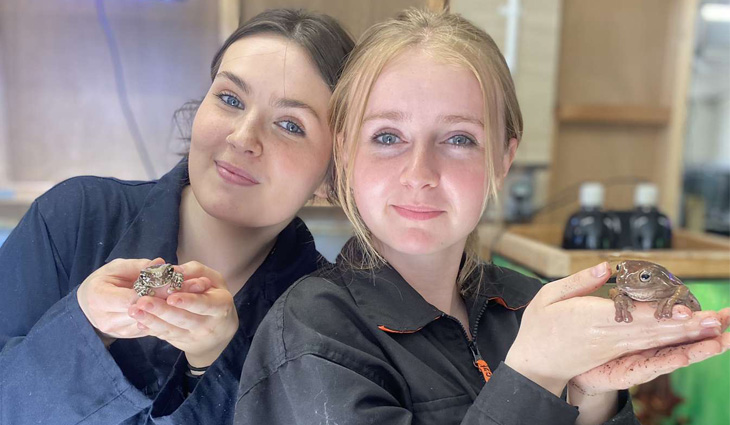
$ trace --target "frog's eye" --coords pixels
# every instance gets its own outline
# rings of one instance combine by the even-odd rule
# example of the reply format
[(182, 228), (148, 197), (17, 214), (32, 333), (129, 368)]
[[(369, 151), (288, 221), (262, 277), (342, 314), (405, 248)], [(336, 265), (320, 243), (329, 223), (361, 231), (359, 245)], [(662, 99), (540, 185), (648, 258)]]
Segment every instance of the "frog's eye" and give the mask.
[(640, 276), (640, 280), (643, 282), (647, 282), (650, 280), (651, 276), (651, 275), (649, 272), (643, 271)]

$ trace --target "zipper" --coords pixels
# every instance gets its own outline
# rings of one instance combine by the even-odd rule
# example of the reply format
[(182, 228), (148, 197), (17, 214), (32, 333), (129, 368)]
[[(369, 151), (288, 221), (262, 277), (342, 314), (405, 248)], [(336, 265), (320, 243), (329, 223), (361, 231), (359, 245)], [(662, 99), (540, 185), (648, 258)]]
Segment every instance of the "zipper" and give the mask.
[(475, 324), (473, 335), (473, 339), (470, 338), (463, 324), (456, 318), (444, 313), (443, 316), (447, 317), (457, 322), (460, 326), (474, 360), (473, 364), (481, 373), (486, 384), (489, 381), (492, 375), (492, 371), (486, 361), (482, 357), (478, 349), (476, 342), (477, 330), (480, 319), (486, 309), (488, 302), (485, 302), (478, 315)]

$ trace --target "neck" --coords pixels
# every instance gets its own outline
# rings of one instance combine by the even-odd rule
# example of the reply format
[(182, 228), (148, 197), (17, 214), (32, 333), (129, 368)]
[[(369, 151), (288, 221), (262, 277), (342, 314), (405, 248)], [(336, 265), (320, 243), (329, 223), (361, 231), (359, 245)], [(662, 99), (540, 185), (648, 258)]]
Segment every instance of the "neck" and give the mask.
[(194, 195), (191, 187), (187, 186), (183, 191), (180, 210), (180, 226), (177, 252), (179, 264), (191, 261), (197, 261), (221, 273), (227, 283), (229, 291), (235, 295), (263, 262), (273, 247), (277, 236), (289, 222), (262, 228), (249, 228), (233, 224), (209, 215), (200, 205)]
[(394, 269), (428, 302), (445, 313), (454, 316), (465, 324), (464, 317), (466, 313), (465, 306), (456, 282), (459, 271), (459, 267), (464, 249), (465, 243), (458, 243), (439, 252), (425, 255), (410, 255), (396, 252), (383, 244), (376, 243), (378, 250)]

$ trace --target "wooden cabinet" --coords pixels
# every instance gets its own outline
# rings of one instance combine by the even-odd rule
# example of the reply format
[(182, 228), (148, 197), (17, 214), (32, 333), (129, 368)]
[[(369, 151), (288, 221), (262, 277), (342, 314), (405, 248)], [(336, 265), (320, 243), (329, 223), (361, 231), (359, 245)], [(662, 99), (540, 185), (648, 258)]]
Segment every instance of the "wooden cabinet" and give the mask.
[[(697, 7), (696, 0), (563, 0), (555, 127), (549, 193), (551, 198), (568, 190), (577, 201), (577, 186), (581, 182), (590, 179), (606, 183), (606, 208), (625, 209), (632, 207), (634, 185), (639, 181), (649, 181), (658, 185), (660, 193), (660, 208), (676, 221), (679, 211), (686, 108), (685, 104), (691, 68), (694, 23)], [(562, 222), (578, 206), (575, 202), (553, 211), (548, 220)]]

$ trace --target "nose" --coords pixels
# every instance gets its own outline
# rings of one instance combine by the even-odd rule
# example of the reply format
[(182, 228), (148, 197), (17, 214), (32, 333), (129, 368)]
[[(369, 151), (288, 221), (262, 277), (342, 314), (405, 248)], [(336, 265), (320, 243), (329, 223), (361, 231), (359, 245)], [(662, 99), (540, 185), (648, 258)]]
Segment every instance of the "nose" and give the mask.
[(400, 175), (400, 183), (405, 186), (411, 188), (418, 189), (438, 186), (440, 176), (437, 167), (436, 160), (432, 151), (425, 146), (417, 146), (407, 154), (407, 161)]
[(261, 138), (263, 125), (261, 119), (252, 111), (235, 120), (231, 131), (226, 138), (226, 142), (235, 150), (241, 153), (257, 157), (263, 153), (263, 146)]

